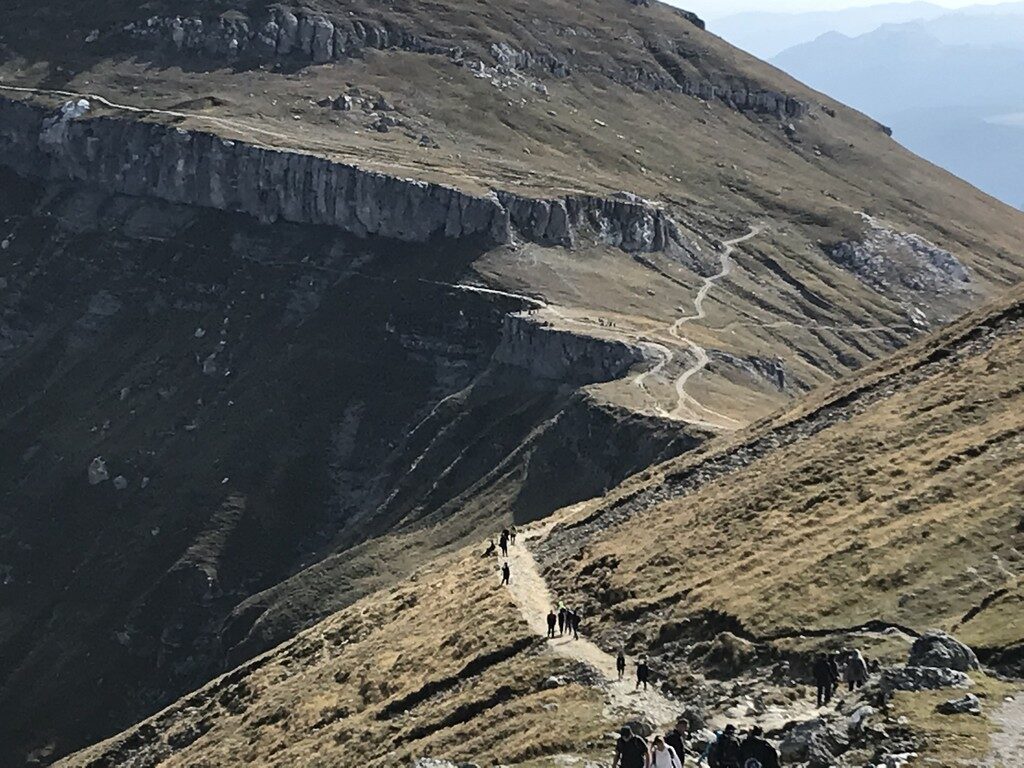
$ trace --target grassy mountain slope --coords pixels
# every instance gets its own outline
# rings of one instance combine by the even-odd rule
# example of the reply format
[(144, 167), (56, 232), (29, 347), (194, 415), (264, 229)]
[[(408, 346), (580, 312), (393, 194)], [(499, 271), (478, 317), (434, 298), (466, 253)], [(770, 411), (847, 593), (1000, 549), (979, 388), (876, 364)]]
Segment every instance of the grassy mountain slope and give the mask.
[[(575, 3), (317, 3), (290, 10), (348, 28), (359, 21), (363, 42), (329, 63), (296, 53), (269, 57), (222, 47), (178, 47), (172, 27), (177, 15), (238, 36), (283, 7), (264, 3), (16, 2), (0, 23), (0, 96), (56, 107), (75, 93), (91, 98), (87, 116), (175, 125), (486, 195), (496, 190), (537, 197), (636, 194), (672, 216), (687, 247), (679, 252), (627, 252), (584, 230), (572, 249), (519, 241), (498, 247), (468, 241), (403, 244), (141, 198), (127, 199), (91, 185), (2, 177), (0, 263), (5, 286), (0, 342), (2, 540), (5, 548), (0, 695), (13, 761), (35, 751), (43, 760), (111, 734), (358, 599), (400, 581), (440, 552), (452, 552), (510, 520), (525, 522), (606, 491), (631, 473), (761, 418), (972, 308), (1022, 276), (1021, 215), (904, 151), (875, 123), (727, 45), (670, 7), (604, 0)], [(544, 380), (496, 360), (509, 314), (528, 310), (522, 321), (592, 350), (609, 341), (644, 351), (645, 361), (610, 381)], [(734, 93), (775, 93), (802, 105), (800, 115), (738, 107)], [(723, 266), (733, 267), (707, 292), (703, 317), (692, 319), (701, 286)], [(96, 456), (107, 461), (109, 481), (91, 487), (86, 470)], [(721, 243), (757, 231), (726, 258)], [(468, 284), (520, 295), (472, 292)], [(329, 106), (346, 95), (352, 110)]]
[[(606, 498), (565, 510), (537, 550), (558, 595), (583, 609), (586, 630), (611, 652), (622, 642), (633, 656), (649, 655), (665, 690), (687, 708), (720, 685), (708, 716), (715, 718), (755, 689), (798, 711), (807, 659), (816, 648), (858, 645), (883, 662), (902, 660), (910, 639), (880, 629), (892, 624), (908, 634), (935, 625), (955, 630), (992, 661), (1019, 666), (1024, 627), (1020, 622), (1019, 487), (1004, 480), (1020, 475), (1020, 369), (1024, 295), (1019, 292), (834, 389), (808, 398), (792, 411), (630, 480)], [(516, 605), (497, 584), (495, 562), (473, 547), (432, 563), (405, 585), (376, 593), (191, 695), (139, 726), (60, 763), (72, 767), (146, 763), (233, 766), (255, 761), (268, 765), (392, 764), (422, 755), (507, 764), (548, 764), (557, 753), (606, 758), (611, 745), (606, 732), (628, 714), (608, 705), (613, 686), (549, 649), (525, 627)], [(892, 722), (927, 758), (980, 760), (987, 750), (1000, 700), (1015, 688), (976, 673), (987, 716), (937, 719), (929, 710), (948, 693), (900, 694), (892, 703)], [(740, 643), (743, 672), (726, 671), (721, 642)], [(772, 678), (744, 679), (776, 665)], [(779, 677), (777, 661), (790, 662)]]

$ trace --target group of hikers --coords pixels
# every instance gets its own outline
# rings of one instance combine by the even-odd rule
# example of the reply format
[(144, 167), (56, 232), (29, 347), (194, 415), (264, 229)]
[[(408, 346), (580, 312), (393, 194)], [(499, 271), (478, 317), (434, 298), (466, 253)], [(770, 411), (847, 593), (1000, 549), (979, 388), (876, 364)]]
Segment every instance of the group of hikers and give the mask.
[(830, 703), (841, 682), (845, 682), (851, 692), (867, 683), (869, 672), (868, 665), (860, 650), (851, 650), (844, 653), (827, 654), (819, 652), (811, 668), (816, 688), (817, 704), (819, 708)]
[[(682, 716), (671, 731), (664, 735), (655, 735), (649, 742), (633, 732), (630, 726), (622, 727), (617, 743), (612, 768), (683, 768), (685, 759), (685, 747), (690, 723)], [(753, 726), (741, 741), (736, 728), (731, 723), (713, 737), (697, 760), (697, 765), (705, 764), (711, 768), (779, 768), (779, 756), (773, 745), (764, 738), (763, 730), (758, 726)]]
[(565, 607), (564, 603), (559, 603), (558, 606), (552, 608), (546, 618), (547, 624), (547, 638), (554, 638), (557, 626), (558, 636), (570, 635), (575, 639), (579, 639), (579, 628), (581, 620), (580, 612)]
[[(488, 557), (494, 553), (496, 549), (500, 549), (502, 558), (508, 557), (508, 549), (510, 545), (514, 545), (517, 533), (516, 529), (513, 525), (511, 528), (506, 528), (502, 530), (499, 538), (499, 545), (496, 547), (493, 539), (490, 540), (488, 549), (484, 552), (484, 557)], [(501, 568), (502, 577), (501, 582), (503, 586), (510, 584), (511, 571), (510, 567), (506, 559)]]

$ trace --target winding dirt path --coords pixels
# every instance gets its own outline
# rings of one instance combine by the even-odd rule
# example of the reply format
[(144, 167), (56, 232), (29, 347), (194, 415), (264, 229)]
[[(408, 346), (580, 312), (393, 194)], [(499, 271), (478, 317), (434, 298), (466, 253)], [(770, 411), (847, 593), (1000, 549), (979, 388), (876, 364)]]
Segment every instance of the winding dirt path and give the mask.
[[(635, 661), (627, 658), (627, 671), (624, 679), (619, 681), (614, 657), (600, 649), (596, 644), (582, 636), (577, 641), (565, 636), (548, 640), (548, 649), (559, 656), (585, 663), (599, 673), (602, 680), (601, 687), (607, 697), (606, 715), (611, 719), (621, 720), (640, 716), (652, 726), (663, 729), (673, 725), (681, 710), (680, 705), (669, 700), (652, 686), (646, 691), (637, 691), (635, 687)], [(547, 636), (546, 616), (555, 603), (527, 543), (545, 538), (553, 525), (552, 521), (545, 526), (522, 532), (517, 543), (509, 547), (508, 561), (511, 571), (510, 592), (529, 627), (540, 636)]]
[(1003, 703), (991, 718), (1000, 726), (1000, 731), (992, 735), (990, 750), (981, 768), (1019, 768), (1024, 765), (1024, 691)]

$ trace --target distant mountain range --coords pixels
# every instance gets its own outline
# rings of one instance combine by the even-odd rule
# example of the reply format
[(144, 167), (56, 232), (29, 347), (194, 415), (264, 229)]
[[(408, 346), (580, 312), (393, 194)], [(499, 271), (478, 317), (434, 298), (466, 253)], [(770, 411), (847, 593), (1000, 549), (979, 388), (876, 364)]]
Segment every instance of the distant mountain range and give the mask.
[[(723, 19), (713, 26), (715, 32), (759, 55), (772, 55), (771, 62), (801, 80), (893, 127), (895, 137), (910, 149), (1012, 205), (1024, 205), (1024, 77), (1024, 3), (1018, 2), (989, 6), (978, 6), (952, 11), (927, 3), (876, 6), (828, 13), (786, 14), (743, 14)], [(780, 52), (775, 49), (784, 42), (794, 43)]]

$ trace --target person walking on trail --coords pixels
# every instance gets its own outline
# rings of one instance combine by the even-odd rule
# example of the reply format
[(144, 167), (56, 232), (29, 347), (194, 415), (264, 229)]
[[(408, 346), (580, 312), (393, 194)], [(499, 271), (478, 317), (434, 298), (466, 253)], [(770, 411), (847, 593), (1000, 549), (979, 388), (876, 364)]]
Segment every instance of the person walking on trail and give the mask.
[(863, 656), (859, 650), (853, 650), (847, 661), (844, 678), (848, 684), (848, 690), (852, 692), (867, 682), (868, 676), (868, 669), (867, 664)]
[(715, 741), (708, 755), (708, 763), (711, 768), (743, 768), (742, 761), (742, 752), (741, 745), (736, 735), (736, 729), (733, 724), (729, 724)]
[(689, 721), (684, 717), (678, 718), (674, 728), (664, 736), (665, 743), (673, 749), (679, 758), (679, 764), (680, 768), (684, 765), (685, 759), (685, 754), (686, 740), (689, 728)]
[(665, 739), (660, 734), (654, 737), (649, 759), (649, 768), (682, 768), (681, 758), (676, 750), (671, 746), (666, 743)]
[(618, 653), (616, 660), (616, 667), (618, 675), (618, 679), (621, 681), (624, 676), (626, 668), (626, 659), (623, 651), (621, 649)]
[(509, 533), (507, 529), (503, 529), (500, 535), (499, 544), (503, 557), (508, 557), (508, 551)]
[(829, 655), (828, 660), (832, 681), (830, 692), (830, 698), (835, 695), (840, 685), (841, 679), (839, 664), (840, 654), (837, 653)]
[(516, 541), (517, 531), (515, 526), (512, 526), (509, 530), (509, 541), (511, 545), (515, 545)]
[(636, 689), (639, 689), (642, 684), (644, 689), (647, 690), (648, 683), (650, 674), (650, 670), (646, 659), (642, 659), (637, 665), (636, 670), (636, 676), (637, 680), (636, 685)]
[(557, 619), (557, 615), (552, 607), (547, 616), (547, 638), (555, 638), (555, 627)]
[(620, 736), (616, 743), (616, 748), (612, 768), (647, 768), (648, 750), (645, 741), (641, 738), (635, 735), (630, 727), (626, 726), (620, 730)]
[(829, 659), (824, 653), (819, 653), (816, 657), (812, 668), (812, 672), (817, 693), (817, 707), (820, 708), (830, 702), (834, 684), (832, 669)]
[(510, 581), (510, 569), (509, 565), (506, 561), (503, 565), (501, 570), (502, 574), (502, 585), (509, 585)]
[(579, 640), (579, 635), (578, 631), (581, 621), (581, 616), (579, 612), (575, 610), (571, 610), (567, 612), (567, 621), (568, 629), (571, 629), (574, 639)]
[(706, 764), (710, 765), (711, 754), (714, 749), (717, 742), (722, 736), (722, 730), (715, 730), (711, 738), (706, 744), (704, 749), (698, 759), (697, 764), (699, 766)]
[(779, 756), (773, 745), (763, 738), (763, 729), (759, 726), (753, 726), (747, 736), (741, 744), (741, 759), (743, 768), (754, 768), (755, 763), (760, 768), (780, 768)]
[(557, 617), (559, 633), (561, 637), (564, 633), (566, 626), (567, 612), (565, 606), (560, 604)]

